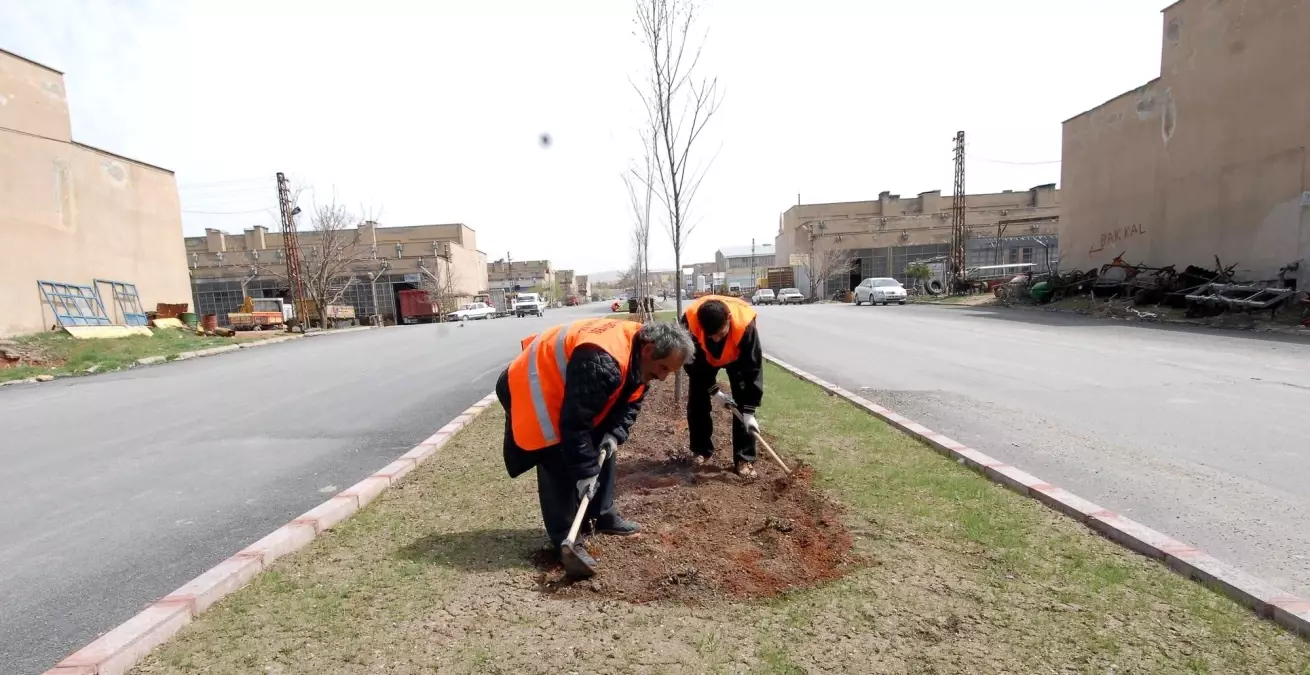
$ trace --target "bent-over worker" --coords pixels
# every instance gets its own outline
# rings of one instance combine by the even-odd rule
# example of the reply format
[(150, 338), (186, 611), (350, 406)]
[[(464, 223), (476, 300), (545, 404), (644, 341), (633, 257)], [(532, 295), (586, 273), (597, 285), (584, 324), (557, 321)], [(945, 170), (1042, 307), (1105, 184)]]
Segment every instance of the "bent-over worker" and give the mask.
[(727, 371), (732, 396), (742, 415), (741, 420), (734, 416), (732, 430), (734, 471), (747, 478), (755, 476), (756, 444), (753, 432), (758, 433), (759, 427), (754, 414), (763, 398), (763, 357), (756, 326), (756, 311), (746, 302), (736, 297), (708, 295), (695, 300), (686, 307), (680, 321), (696, 340), (695, 358), (685, 366), (689, 379), (689, 396), (687, 404), (687, 419), (690, 438), (690, 449), (698, 465), (705, 463), (713, 455), (711, 390), (721, 368)]
[[(511, 479), (536, 467), (541, 517), (556, 552), (568, 534), (582, 496), (592, 495), (586, 519), (594, 519), (596, 532), (617, 535), (635, 534), (640, 526), (618, 514), (613, 502), (615, 467), (614, 449), (627, 440), (630, 428), (636, 421), (648, 382), (663, 379), (689, 361), (696, 347), (686, 330), (672, 323), (641, 323), (610, 319), (590, 319), (552, 328), (522, 341), (522, 351), (497, 380), (496, 394), (506, 412), (503, 461)], [(574, 552), (591, 568), (595, 564), (582, 546), (575, 545)], [(600, 447), (605, 446), (609, 455), (600, 462)]]

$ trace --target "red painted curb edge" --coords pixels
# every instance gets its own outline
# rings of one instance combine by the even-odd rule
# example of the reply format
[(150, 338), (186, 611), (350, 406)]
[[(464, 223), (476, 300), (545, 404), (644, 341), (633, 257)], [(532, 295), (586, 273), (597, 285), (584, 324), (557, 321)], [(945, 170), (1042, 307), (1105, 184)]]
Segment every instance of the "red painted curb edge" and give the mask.
[(152, 604), (132, 618), (62, 660), (44, 675), (123, 675), (155, 647), (168, 640), (203, 611), (225, 596), (243, 587), (278, 558), (303, 548), (320, 534), (348, 518), (433, 455), (460, 430), (468, 425), (497, 400), (493, 392), (470, 407), (427, 439), (387, 466), (291, 521)]
[(765, 355), (766, 359), (801, 379), (808, 381), (870, 413), (954, 460), (1021, 494), (1028, 496), (1074, 519), (1127, 548), (1163, 562), (1172, 570), (1191, 579), (1217, 588), (1234, 600), (1251, 609), (1260, 617), (1272, 620), (1291, 632), (1310, 639), (1310, 601), (1283, 592), (1190, 546), (1123, 516), (1115, 513), (938, 433), (838, 386), (821, 379), (770, 355)]

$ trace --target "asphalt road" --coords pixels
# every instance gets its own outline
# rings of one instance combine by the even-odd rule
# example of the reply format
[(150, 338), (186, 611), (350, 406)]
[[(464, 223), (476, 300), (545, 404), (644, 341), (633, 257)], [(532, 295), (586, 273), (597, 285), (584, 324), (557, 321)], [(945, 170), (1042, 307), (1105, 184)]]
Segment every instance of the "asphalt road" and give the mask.
[(205, 358), (106, 375), (0, 388), (0, 550), (0, 673), (15, 675), (40, 672), (231, 554), (395, 459), (492, 390), (500, 370), (517, 351), (520, 339), (544, 327), (600, 311), (594, 306), (548, 311), (545, 318), (507, 318), (454, 325), (406, 326), (314, 338)]
[(1310, 341), (1225, 331), (1190, 330), (1101, 320), (1083, 316), (1015, 310), (913, 306), (859, 307), (832, 304), (797, 307), (764, 307), (758, 320), (766, 352), (879, 403), (959, 441), (1195, 546), (1302, 597), (1310, 597), (1310, 429), (1305, 422), (1310, 405)]

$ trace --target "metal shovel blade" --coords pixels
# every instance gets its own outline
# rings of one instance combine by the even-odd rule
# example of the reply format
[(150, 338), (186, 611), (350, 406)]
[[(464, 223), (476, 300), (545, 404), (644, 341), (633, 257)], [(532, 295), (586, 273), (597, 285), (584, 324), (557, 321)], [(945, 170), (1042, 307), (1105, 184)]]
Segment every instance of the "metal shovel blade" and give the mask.
[(595, 575), (595, 570), (591, 563), (578, 555), (574, 547), (575, 545), (571, 543), (562, 547), (560, 553), (560, 560), (568, 578), (575, 579), (584, 579), (589, 578)]

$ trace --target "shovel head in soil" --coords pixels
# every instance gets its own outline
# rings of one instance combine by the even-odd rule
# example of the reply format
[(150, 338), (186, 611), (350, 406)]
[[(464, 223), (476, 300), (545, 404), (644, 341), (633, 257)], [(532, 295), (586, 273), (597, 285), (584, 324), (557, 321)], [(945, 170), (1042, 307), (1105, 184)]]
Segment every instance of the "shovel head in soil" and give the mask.
[(568, 545), (562, 546), (560, 552), (560, 560), (567, 577), (571, 579), (586, 579), (595, 575), (594, 560), (587, 554), (579, 555), (573, 543)]

